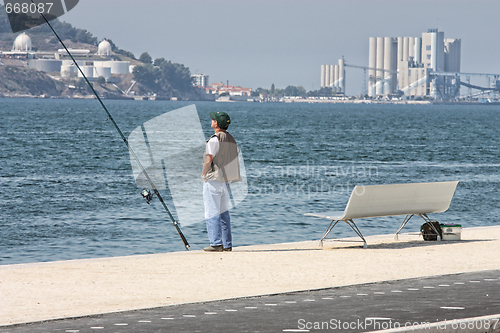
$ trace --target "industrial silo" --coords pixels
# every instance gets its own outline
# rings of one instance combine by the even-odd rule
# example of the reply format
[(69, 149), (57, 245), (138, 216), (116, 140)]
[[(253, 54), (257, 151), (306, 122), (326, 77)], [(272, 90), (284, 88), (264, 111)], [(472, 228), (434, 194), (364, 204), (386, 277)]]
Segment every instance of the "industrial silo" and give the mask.
[(339, 87), (339, 65), (334, 65), (334, 81), (333, 85), (334, 91), (338, 91)]
[(415, 57), (415, 61), (417, 64), (421, 63), (421, 38), (417, 38), (419, 37), (415, 38), (415, 49), (414, 53)]
[(377, 70), (376, 77), (376, 95), (382, 95), (383, 93), (383, 79), (384, 75), (383, 71), (384, 65), (384, 37), (377, 37), (377, 44), (376, 48), (377, 52), (376, 59), (376, 66)]
[(332, 87), (334, 84), (334, 71), (335, 65), (330, 65), (330, 81), (328, 85), (330, 87)]
[(376, 59), (377, 39), (374, 37), (370, 37), (369, 40), (369, 61), (368, 65), (369, 69), (368, 71), (369, 75), (368, 80), (368, 95), (373, 98), (376, 94), (375, 90), (376, 76)]
[(326, 87), (325, 81), (326, 67), (325, 65), (321, 65), (321, 78), (320, 87), (322, 88)]
[(387, 95), (393, 92), (392, 87), (392, 80), (391, 71), (393, 66), (392, 62), (393, 46), (393, 41), (391, 37), (384, 37), (384, 70), (385, 70), (384, 74), (383, 87), (384, 85), (383, 94)]
[(408, 59), (413, 58), (414, 61), (415, 59), (415, 37), (409, 37), (409, 44)]
[(345, 72), (344, 63), (344, 59), (342, 58), (343, 59), (339, 59), (339, 92), (341, 93), (345, 93)]
[(403, 56), (402, 60), (405, 62), (407, 62), (409, 59), (409, 45), (410, 37), (404, 37), (403, 40)]
[(400, 63), (403, 59), (403, 37), (398, 37), (397, 40), (397, 45), (398, 43), (397, 50), (397, 55), (398, 69), (399, 67), (399, 61)]

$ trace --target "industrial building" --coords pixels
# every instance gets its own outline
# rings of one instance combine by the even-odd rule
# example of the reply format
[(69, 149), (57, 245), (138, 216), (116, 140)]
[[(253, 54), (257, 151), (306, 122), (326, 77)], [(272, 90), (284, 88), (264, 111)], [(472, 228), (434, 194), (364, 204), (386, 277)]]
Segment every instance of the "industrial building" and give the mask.
[(229, 83), (225, 84), (221, 82), (217, 82), (209, 85), (205, 88), (206, 93), (208, 94), (221, 95), (226, 93), (230, 96), (242, 96), (251, 97), (252, 93), (252, 89), (250, 88), (246, 88), (239, 86), (235, 86), (229, 85)]
[(204, 88), (208, 87), (209, 83), (209, 76), (204, 74), (195, 74), (191, 76), (193, 80), (193, 85), (196, 86), (203, 88)]
[(457, 86), (457, 80), (448, 80), (443, 76), (432, 76), (433, 72), (460, 72), (461, 44), (461, 39), (444, 39), (444, 33), (435, 29), (430, 29), (420, 37), (373, 37), (369, 38), (368, 79), (367, 93), (369, 97), (386, 96), (394, 93), (398, 90), (408, 97), (427, 96), (437, 99), (442, 99), (446, 93), (454, 90)]
[[(11, 51), (0, 51), (0, 57), (25, 60), (29, 68), (49, 73), (59, 72), (62, 78), (78, 77), (82, 77), (65, 49), (60, 49), (56, 52), (36, 52), (32, 50), (32, 43), (31, 39), (27, 34), (23, 32), (15, 40)], [(93, 80), (101, 76), (108, 80), (112, 79), (112, 74), (121, 75), (131, 74), (133, 69), (129, 61), (120, 61), (112, 60), (111, 44), (104, 39), (98, 46), (98, 50), (96, 54), (92, 54), (90, 50), (84, 49), (69, 49), (72, 55), (78, 58), (76, 61), (82, 70), (89, 79)]]
[(344, 58), (338, 60), (338, 64), (334, 65), (321, 65), (321, 88), (327, 87), (331, 87), (334, 92), (341, 93), (345, 93), (345, 73)]
[[(401, 90), (406, 97), (429, 96), (435, 99), (446, 99), (447, 95), (459, 88), (459, 78), (450, 79), (449, 77), (433, 75), (434, 73), (445, 72), (460, 73), (461, 39), (444, 39), (444, 33), (434, 29), (430, 29), (426, 32), (422, 33), (422, 37), (412, 37), (384, 38), (384, 50), (379, 49), (379, 42), (380, 38), (376, 38), (377, 42), (373, 41), (374, 37), (370, 38), (369, 47), (369, 66), (375, 62), (376, 70), (369, 69), (368, 84), (368, 96), (373, 97), (392, 94), (397, 90)], [(379, 58), (384, 58), (384, 72), (379, 69)], [(387, 59), (386, 51), (389, 50), (391, 59)], [(387, 84), (387, 80), (390, 76), (392, 84)], [(392, 41), (388, 49), (387, 45), (388, 40)], [(397, 85), (394, 83), (397, 76)]]

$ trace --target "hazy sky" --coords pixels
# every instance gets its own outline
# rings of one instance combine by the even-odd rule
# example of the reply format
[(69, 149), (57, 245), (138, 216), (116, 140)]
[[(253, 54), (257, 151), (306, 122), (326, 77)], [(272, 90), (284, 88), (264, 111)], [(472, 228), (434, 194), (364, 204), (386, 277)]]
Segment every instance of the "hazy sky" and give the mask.
[[(455, 0), (346, 0), (342, 1), (330, 0), (100, 0), (80, 0), (78, 6), (61, 18), (79, 28), (87, 29), (100, 39), (109, 37), (120, 47), (134, 53), (137, 57), (146, 50), (154, 58), (161, 57), (184, 64), (194, 73), (203, 73), (210, 76), (210, 82), (229, 80), (230, 84), (254, 88), (260, 87), (269, 88), (273, 82), (279, 89), (291, 85), (302, 85), (308, 90), (320, 88), (320, 64), (335, 64), (342, 55), (348, 64), (368, 66), (368, 37), (419, 36), (430, 28), (437, 28), (445, 33), (445, 38), (462, 38), (462, 72), (500, 73), (500, 0), (477, 0), (473, 1)], [(347, 94), (360, 94), (363, 82), (363, 70), (347, 67), (346, 72)]]

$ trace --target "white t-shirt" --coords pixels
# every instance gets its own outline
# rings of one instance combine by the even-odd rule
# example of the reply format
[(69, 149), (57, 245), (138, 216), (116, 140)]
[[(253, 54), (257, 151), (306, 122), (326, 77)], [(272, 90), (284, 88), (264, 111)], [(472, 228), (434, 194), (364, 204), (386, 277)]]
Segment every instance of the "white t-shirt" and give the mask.
[(217, 137), (215, 136), (211, 138), (206, 145), (206, 153), (207, 155), (211, 155), (214, 157), (215, 157), (219, 150), (219, 142)]

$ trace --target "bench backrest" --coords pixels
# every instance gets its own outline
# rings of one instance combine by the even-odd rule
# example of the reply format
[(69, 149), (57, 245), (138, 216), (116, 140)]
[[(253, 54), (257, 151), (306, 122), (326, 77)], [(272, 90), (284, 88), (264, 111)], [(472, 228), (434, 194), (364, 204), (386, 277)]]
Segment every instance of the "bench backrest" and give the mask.
[(353, 191), (344, 212), (345, 219), (350, 219), (399, 215), (434, 213), (442, 212), (446, 211), (449, 207), (455, 191), (458, 181), (450, 181), (448, 182), (416, 183), (404, 184), (377, 185), (363, 186), (356, 186)]

